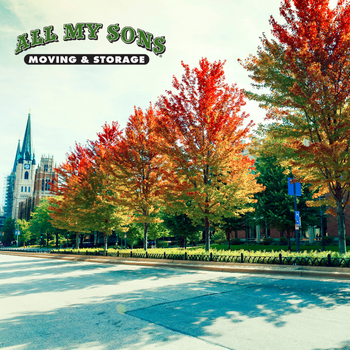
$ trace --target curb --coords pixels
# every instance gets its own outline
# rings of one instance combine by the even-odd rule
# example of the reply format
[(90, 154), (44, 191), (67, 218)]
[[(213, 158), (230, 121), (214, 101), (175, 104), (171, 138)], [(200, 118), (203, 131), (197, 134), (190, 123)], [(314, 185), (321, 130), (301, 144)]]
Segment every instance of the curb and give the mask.
[(57, 254), (4, 251), (0, 252), (0, 253), (9, 255), (22, 256), (26, 256), (38, 258), (55, 259), (71, 261), (83, 261), (95, 263), (100, 263), (132, 265), (137, 265), (149, 267), (170, 268), (180, 268), (196, 270), (215, 271), (220, 272), (239, 273), (260, 274), (298, 277), (317, 278), (328, 278), (335, 279), (350, 280), (350, 268), (323, 267), (311, 266), (285, 265), (282, 266), (240, 263), (233, 263), (190, 261), (155, 259), (129, 258), (105, 256), (100, 256), (96, 257), (92, 256), (68, 254)]

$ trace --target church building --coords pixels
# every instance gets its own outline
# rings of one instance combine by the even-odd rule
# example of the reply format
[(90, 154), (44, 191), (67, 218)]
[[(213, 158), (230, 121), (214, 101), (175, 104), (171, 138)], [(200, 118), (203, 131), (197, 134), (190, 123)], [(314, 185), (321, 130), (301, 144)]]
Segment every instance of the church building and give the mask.
[(33, 210), (35, 206), (39, 205), (40, 198), (50, 195), (50, 182), (54, 181), (55, 177), (53, 161), (53, 157), (42, 157), (38, 169), (36, 169), (36, 160), (32, 145), (31, 124), (31, 116), (29, 112), (22, 147), (19, 139), (13, 167), (11, 174), (6, 179), (5, 217), (20, 218), (30, 219), (30, 214)]
[(36, 164), (35, 157), (32, 147), (31, 126), (31, 117), (29, 113), (28, 117), (25, 133), (22, 145), (20, 148), (20, 140), (18, 143), (14, 166), (14, 171), (15, 175), (14, 178), (13, 199), (12, 214), (12, 218), (18, 218), (19, 208), (19, 203), (25, 201), (29, 197), (33, 197), (34, 184), (34, 180)]

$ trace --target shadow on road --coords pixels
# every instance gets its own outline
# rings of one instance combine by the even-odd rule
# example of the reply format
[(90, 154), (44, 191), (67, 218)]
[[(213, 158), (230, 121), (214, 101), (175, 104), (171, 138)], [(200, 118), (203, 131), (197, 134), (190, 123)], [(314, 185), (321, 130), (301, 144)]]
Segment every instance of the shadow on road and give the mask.
[(316, 338), (313, 343), (305, 341), (303, 349), (325, 349), (328, 341), (335, 345), (333, 349), (348, 349), (350, 342), (350, 330), (348, 321), (337, 334), (343, 315), (329, 322), (329, 315), (337, 314), (338, 307), (350, 307), (350, 283), (326, 282), (311, 280), (256, 277), (244, 275), (223, 273), (195, 272), (183, 270), (150, 268), (120, 265), (108, 265), (74, 262), (51, 261), (46, 264), (39, 260), (29, 259), (30, 265), (23, 264), (24, 271), (0, 273), (0, 306), (0, 348), (19, 345), (18, 349), (137, 349), (147, 348), (181, 349), (190, 339), (203, 349), (238, 348), (242, 349), (249, 348), (249, 339), (257, 335), (272, 349), (274, 342), (279, 342), (278, 338), (272, 341), (270, 335), (283, 333), (282, 339), (290, 342), (291, 348), (285, 343), (280, 349), (293, 349), (293, 333), (302, 336), (305, 327), (303, 323), (304, 318), (309, 332), (316, 332)]

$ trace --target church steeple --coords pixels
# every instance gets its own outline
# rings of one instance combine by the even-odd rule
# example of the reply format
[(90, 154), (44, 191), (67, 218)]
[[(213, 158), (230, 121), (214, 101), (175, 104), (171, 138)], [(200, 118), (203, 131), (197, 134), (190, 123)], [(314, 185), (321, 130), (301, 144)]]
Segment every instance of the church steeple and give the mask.
[(23, 161), (24, 160), (32, 160), (32, 149), (31, 130), (31, 118), (30, 113), (29, 113), (24, 137), (20, 157), (22, 163)]
[(18, 144), (15, 158), (14, 163), (13, 169), (13, 173), (17, 172), (16, 171), (16, 168), (19, 156), (20, 156), (20, 138), (18, 141)]

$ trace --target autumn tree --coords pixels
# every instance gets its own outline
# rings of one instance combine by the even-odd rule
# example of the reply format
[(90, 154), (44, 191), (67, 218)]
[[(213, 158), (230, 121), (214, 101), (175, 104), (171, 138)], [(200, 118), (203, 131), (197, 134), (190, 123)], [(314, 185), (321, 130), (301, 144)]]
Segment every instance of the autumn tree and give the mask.
[(86, 205), (85, 204), (81, 186), (79, 183), (79, 176), (83, 168), (81, 164), (87, 156), (87, 148), (76, 143), (75, 149), (66, 154), (66, 160), (55, 169), (58, 179), (54, 184), (51, 184), (51, 192), (56, 195), (49, 198), (50, 207), (49, 205), (50, 214), (49, 215), (52, 220), (52, 225), (57, 228), (66, 229), (67, 231), (76, 233), (76, 247), (79, 247), (79, 237), (80, 233), (89, 230), (84, 219), (83, 210), (82, 206)]
[[(238, 216), (253, 209), (248, 205), (253, 202), (255, 193), (260, 191), (264, 188), (256, 183), (255, 175), (251, 172), (254, 162), (248, 156), (241, 153), (247, 145), (243, 141), (248, 137), (252, 122), (245, 126), (243, 124), (248, 115), (240, 110), (245, 104), (242, 91), (235, 85), (229, 86), (225, 81), (222, 61), (211, 63), (204, 57), (199, 63), (199, 68), (190, 69), (188, 65), (181, 63), (185, 71), (180, 81), (174, 76), (173, 85), (176, 92), (167, 91), (167, 96), (161, 96), (157, 104), (161, 114), (158, 131), (162, 136), (164, 140), (160, 147), (161, 152), (167, 157), (169, 167), (175, 175), (174, 181), (168, 184), (168, 198), (172, 203), (172, 211), (177, 214), (186, 213), (195, 223), (204, 225), (205, 231), (206, 251), (210, 250), (210, 239), (209, 235), (210, 223), (218, 223), (225, 217)], [(191, 206), (187, 207), (189, 201)]]
[[(57, 200), (52, 202), (53, 217), (57, 226), (67, 228), (69, 227), (77, 233), (77, 247), (78, 245), (78, 232), (99, 231), (104, 234), (104, 248), (107, 252), (107, 243), (108, 237), (116, 226), (121, 225), (123, 221), (123, 216), (119, 208), (111, 198), (116, 194), (109, 189), (110, 175), (104, 171), (100, 166), (99, 153), (102, 148), (111, 148), (118, 140), (121, 133), (118, 123), (112, 123), (112, 126), (105, 124), (102, 132), (97, 134), (99, 138), (95, 141), (89, 141), (86, 147), (76, 144), (75, 150), (67, 155), (67, 161), (58, 168), (56, 170), (59, 176), (59, 181), (57, 186), (53, 188), (54, 192), (62, 196)], [(62, 223), (63, 218), (67, 218), (67, 224)]]
[(158, 195), (162, 176), (161, 170), (162, 158), (156, 147), (160, 141), (159, 137), (155, 131), (157, 116), (151, 104), (150, 107), (144, 112), (139, 108), (134, 110), (134, 114), (130, 116), (124, 134), (118, 143), (109, 147), (101, 147), (98, 152), (101, 166), (110, 176), (108, 187), (111, 192), (110, 199), (127, 211), (128, 215), (128, 222), (142, 223), (144, 227), (143, 237), (144, 241), (144, 249), (147, 250), (147, 231), (150, 224), (160, 222), (160, 220), (156, 215), (159, 210), (159, 199)]
[(281, 158), (284, 164), (292, 167), (294, 177), (303, 182), (312, 184), (313, 189), (320, 188), (319, 195), (329, 193), (329, 201), (320, 201), (319, 205), (328, 204), (336, 208), (340, 253), (346, 253), (344, 210), (349, 200), (350, 173), (349, 150), (350, 122), (349, 108), (350, 78), (350, 42), (349, 38), (350, 24), (350, 5), (348, 1), (338, 0), (336, 8), (330, 9), (328, 0), (284, 0), (279, 10), (285, 20), (285, 24), (280, 24), (271, 16), (270, 21), (274, 38), (270, 40), (264, 35), (256, 56), (251, 56), (242, 64), (251, 74), (255, 87), (269, 89), (266, 93), (246, 92), (249, 98), (259, 101), (262, 107), (267, 109), (267, 120), (272, 122), (267, 128), (267, 133), (278, 142), (267, 144), (263, 147), (279, 145)]
[(81, 165), (79, 178), (79, 182), (84, 200), (81, 206), (86, 224), (91, 230), (103, 232), (104, 236), (104, 243), (105, 251), (107, 251), (107, 244), (108, 238), (117, 227), (122, 231), (127, 231), (125, 226), (127, 214), (115, 200), (120, 194), (110, 187), (113, 181), (112, 174), (106, 170), (101, 164), (100, 155), (101, 149), (110, 149), (119, 143), (119, 139), (122, 132), (119, 127), (118, 123), (114, 122), (110, 125), (104, 124), (102, 132), (97, 134), (97, 141), (88, 141), (88, 150), (86, 159)]
[(49, 199), (49, 215), (52, 220), (52, 224), (55, 229), (60, 230), (64, 230), (68, 233), (69, 232), (74, 232), (76, 236), (75, 238), (76, 242), (76, 247), (79, 248), (79, 238), (80, 232), (84, 231), (83, 226), (82, 216), (79, 214), (79, 210), (73, 202), (72, 197), (56, 196), (50, 196)]

